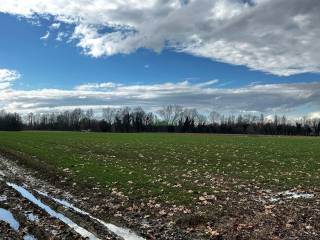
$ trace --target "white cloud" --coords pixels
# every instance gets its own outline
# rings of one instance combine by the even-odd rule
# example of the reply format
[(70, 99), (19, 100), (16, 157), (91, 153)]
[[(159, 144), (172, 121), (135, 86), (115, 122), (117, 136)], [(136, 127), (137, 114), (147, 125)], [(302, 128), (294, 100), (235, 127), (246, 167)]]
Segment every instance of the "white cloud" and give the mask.
[(65, 41), (63, 40), (68, 39), (69, 35), (68, 33), (64, 32), (58, 32), (56, 39), (58, 41)]
[(45, 35), (44, 35), (39, 39), (43, 40), (47, 40), (49, 38), (50, 34), (50, 33), (48, 30)]
[(320, 112), (314, 112), (310, 113), (308, 117), (311, 119), (320, 119)]
[(51, 29), (55, 30), (60, 28), (61, 24), (62, 23), (57, 22), (52, 24), (51, 23), (50, 29)]
[(6, 69), (0, 69), (0, 91), (3, 90), (5, 90), (11, 87), (12, 83), (20, 78), (22, 76), (16, 71), (14, 71)]
[(20, 74), (14, 71), (3, 69), (0, 72), (0, 108), (10, 111), (17, 111), (22, 113), (26, 113), (32, 111), (54, 111), (77, 108), (78, 107), (100, 109), (107, 106), (128, 106), (130, 107), (141, 106), (147, 110), (154, 110), (164, 105), (177, 104), (187, 107), (194, 107), (201, 111), (214, 110), (225, 113), (246, 111), (263, 112), (267, 114), (281, 113), (295, 114), (295, 116), (305, 114), (312, 114), (316, 117), (317, 111), (320, 107), (320, 82), (302, 83), (272, 84), (267, 84), (257, 83), (238, 88), (219, 88), (217, 84), (219, 80), (211, 80), (204, 82), (192, 83), (188, 81), (177, 82), (177, 83), (170, 82), (158, 84), (121, 84), (112, 82), (98, 83), (89, 83), (76, 86), (72, 89), (51, 89), (17, 90), (10, 83), (20, 78)]
[[(140, 48), (148, 48), (158, 52), (167, 47), (171, 49), (236, 65), (243, 65), (255, 70), (259, 70), (278, 75), (289, 75), (307, 72), (320, 72), (320, 44), (318, 40), (320, 36), (320, 2), (316, 0), (252, 0), (250, 5), (248, 1), (236, 0), (191, 0), (187, 1), (175, 0), (142, 0), (70, 0), (48, 1), (34, 0), (25, 1), (19, 0), (0, 0), (0, 12), (18, 15), (31, 19), (50, 15), (55, 18), (55, 25), (59, 22), (75, 25), (72, 38), (77, 41), (77, 46), (83, 49), (83, 53), (96, 57), (107, 56), (121, 53), (128, 54), (133, 52)], [(62, 40), (61, 35), (56, 38)]]
[(215, 79), (216, 80), (212, 80), (205, 82), (197, 84), (196, 86), (200, 87), (204, 87), (213, 85), (219, 82), (219, 80)]
[(77, 86), (73, 89), (81, 91), (102, 90), (106, 90), (112, 88), (114, 88), (118, 86), (121, 86), (121, 84), (116, 84), (112, 82), (106, 82), (104, 83), (89, 83)]
[(16, 71), (5, 69), (0, 69), (0, 82), (9, 82), (14, 81), (20, 78), (22, 76)]

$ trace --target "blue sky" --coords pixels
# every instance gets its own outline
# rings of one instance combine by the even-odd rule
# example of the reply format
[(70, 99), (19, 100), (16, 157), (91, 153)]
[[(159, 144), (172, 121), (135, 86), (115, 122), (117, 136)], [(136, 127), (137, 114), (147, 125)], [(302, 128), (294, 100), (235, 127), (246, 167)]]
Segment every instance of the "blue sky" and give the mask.
[(19, 81), (18, 87), (30, 89), (39, 88), (71, 88), (78, 85), (90, 82), (101, 82), (110, 81), (122, 83), (148, 83), (177, 82), (185, 80), (200, 82), (215, 79), (221, 80), (221, 86), (236, 87), (243, 86), (253, 82), (268, 83), (279, 83), (309, 81), (319, 81), (319, 74), (299, 74), (291, 76), (282, 77), (259, 71), (253, 71), (244, 66), (237, 66), (187, 54), (166, 50), (160, 53), (145, 49), (141, 49), (134, 53), (128, 55), (124, 54), (98, 58), (92, 58), (81, 53), (81, 49), (77, 48), (74, 43), (57, 42), (54, 35), (44, 41), (40, 39), (46, 32), (52, 21), (43, 20), (40, 26), (30, 24), (27, 20), (4, 14), (0, 14), (0, 62), (0, 66), (17, 70), (23, 74), (23, 79)]
[[(318, 89), (320, 69), (318, 59), (313, 52), (317, 49), (317, 43), (309, 38), (301, 39), (301, 33), (309, 32), (316, 27), (315, 35), (319, 32), (317, 26), (309, 25), (309, 19), (317, 18), (310, 9), (320, 8), (318, 2), (310, 0), (305, 4), (311, 6), (302, 12), (287, 11), (285, 1), (274, 7), (275, 1), (267, 0), (254, 1), (249, 5), (242, 2), (230, 0), (221, 0), (208, 3), (216, 13), (216, 19), (209, 23), (207, 19), (190, 19), (190, 25), (197, 21), (203, 25), (208, 24), (207, 32), (197, 32), (196, 28), (182, 30), (188, 22), (179, 24), (179, 20), (189, 21), (181, 10), (184, 7), (196, 12), (201, 4), (179, 7), (175, 5), (168, 10), (177, 15), (178, 20), (159, 19), (166, 23), (162, 27), (146, 26), (138, 21), (134, 9), (128, 10), (126, 14), (132, 14), (132, 19), (124, 21), (119, 9), (112, 12), (114, 19), (106, 18), (103, 22), (86, 12), (84, 1), (78, 17), (74, 11), (59, 12), (51, 0), (44, 9), (16, 0), (18, 7), (5, 0), (0, 1), (0, 69), (12, 71), (20, 75), (15, 79), (10, 81), (10, 88), (1, 89), (12, 99), (0, 100), (0, 106), (10, 111), (55, 111), (61, 107), (95, 107), (137, 105), (153, 109), (166, 104), (185, 104), (208, 111), (212, 108), (222, 112), (255, 111), (270, 114), (280, 111), (291, 115), (308, 114), (317, 115), (320, 102), (315, 93), (309, 91)], [(262, 7), (266, 9), (278, 7), (274, 14), (283, 7), (283, 13), (290, 14), (296, 29), (285, 19), (282, 26), (277, 23), (261, 21), (259, 13)], [(276, 35), (269, 37), (268, 29), (274, 26), (286, 36)], [(268, 37), (257, 38), (256, 32), (250, 30), (258, 27), (265, 27), (265, 31), (258, 34)], [(153, 6), (151, 0), (148, 6), (141, 6), (146, 17)], [(229, 15), (234, 16), (233, 23), (225, 26), (222, 31), (219, 27), (222, 23), (230, 21)], [(18, 93), (28, 95), (28, 104), (23, 104), (26, 99), (20, 99), (16, 97)], [(235, 27), (244, 29), (235, 41), (234, 31)], [(103, 87), (103, 83), (114, 83), (112, 89)], [(257, 22), (247, 25), (248, 15)], [(98, 7), (96, 11), (106, 17), (110, 12), (102, 12)], [(168, 94), (170, 100), (164, 102), (165, 97), (161, 90)], [(78, 97), (67, 92), (76, 90)], [(117, 23), (118, 27), (109, 26), (113, 21)], [(133, 34), (131, 28), (143, 35)], [(299, 5), (299, 1), (292, 1), (292, 5)], [(38, 95), (45, 90), (49, 91), (42, 96)], [(177, 29), (169, 29), (177, 23)], [(146, 94), (138, 97), (139, 91)], [(57, 97), (52, 93), (58, 89)], [(251, 104), (254, 100), (261, 105)], [(206, 83), (203, 87), (197, 84)], [(292, 99), (298, 95), (300, 99)], [(262, 1), (265, 6), (259, 6)], [(310, 99), (304, 99), (307, 94)], [(59, 33), (62, 38), (58, 40)], [(167, 88), (169, 83), (170, 93)]]

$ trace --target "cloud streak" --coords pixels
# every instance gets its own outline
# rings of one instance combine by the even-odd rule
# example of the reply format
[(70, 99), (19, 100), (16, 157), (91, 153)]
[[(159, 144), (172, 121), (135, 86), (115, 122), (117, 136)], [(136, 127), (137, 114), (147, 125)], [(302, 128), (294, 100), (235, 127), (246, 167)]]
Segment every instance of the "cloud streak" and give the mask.
[(8, 111), (15, 111), (23, 113), (27, 113), (33, 111), (56, 111), (76, 108), (78, 107), (100, 109), (107, 106), (115, 107), (124, 106), (134, 107), (141, 106), (148, 110), (153, 110), (172, 103), (181, 105), (185, 107), (194, 107), (202, 111), (214, 110), (225, 113), (247, 111), (253, 111), (262, 112), (267, 114), (291, 112), (299, 113), (299, 108), (314, 109), (320, 109), (320, 82), (303, 83), (269, 84), (253, 84), (238, 88), (219, 88), (219, 80), (211, 80), (206, 82), (196, 83), (185, 81), (174, 83), (170, 82), (158, 84), (122, 84), (110, 82), (100, 83), (89, 83), (77, 86), (72, 89), (50, 89), (18, 90), (13, 88), (11, 84), (20, 78), (20, 74), (14, 71), (4, 69), (0, 71), (0, 83), (11, 83), (7, 86), (0, 89), (0, 107)]
[(47, 40), (50, 36), (50, 32), (48, 30), (45, 35), (44, 35), (39, 39), (43, 40)]
[[(294, 74), (310, 72), (320, 73), (320, 44), (318, 40), (320, 36), (320, 29), (318, 25), (320, 21), (320, 2), (316, 0), (254, 0), (250, 1), (234, 0), (190, 0), (186, 1), (178, 0), (142, 0), (94, 0), (90, 1), (82, 0), (61, 0), (57, 1), (49, 0), (45, 1), (37, 0), (24, 1), (20, 0), (0, 0), (0, 12), (25, 17), (30, 19), (50, 16), (54, 17), (56, 28), (60, 22), (74, 26), (71, 38), (76, 41), (76, 45), (82, 49), (83, 53), (95, 57), (109, 56), (116, 54), (129, 54), (140, 48), (147, 48), (158, 52), (165, 48), (236, 65), (244, 65), (254, 70), (258, 70), (278, 75), (287, 76)], [(57, 39), (62, 40), (63, 32), (59, 31)]]

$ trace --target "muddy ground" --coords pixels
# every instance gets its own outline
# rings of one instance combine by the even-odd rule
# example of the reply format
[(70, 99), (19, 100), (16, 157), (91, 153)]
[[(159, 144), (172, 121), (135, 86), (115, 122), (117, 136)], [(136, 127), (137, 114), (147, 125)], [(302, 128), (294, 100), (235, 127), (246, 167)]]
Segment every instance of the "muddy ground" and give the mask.
[[(109, 229), (99, 222), (100, 219), (95, 220), (86, 215), (87, 213), (78, 212), (63, 205), (51, 198), (52, 196), (70, 200), (69, 203), (76, 204), (76, 200), (71, 194), (66, 191), (61, 190), (46, 182), (33, 177), (28, 170), (19, 167), (11, 161), (1, 158), (0, 161), (0, 239), (71, 239), (124, 239), (118, 234)], [(128, 231), (128, 239), (142, 239), (129, 229), (119, 228), (118, 230)], [(13, 184), (29, 193), (29, 199), (11, 185)], [(63, 220), (53, 215), (53, 213), (64, 218)], [(35, 201), (40, 201), (43, 205), (38, 205)], [(48, 211), (41, 206), (44, 205), (50, 210)]]
[[(146, 202), (133, 202), (115, 190), (110, 194), (100, 191), (99, 187), (90, 189), (81, 187), (74, 183), (66, 175), (45, 181), (43, 177), (46, 173), (40, 173), (21, 167), (18, 162), (1, 157), (0, 162), (0, 239), (86, 239), (86, 234), (92, 239), (126, 239), (130, 240), (153, 239), (320, 239), (320, 189), (292, 189), (286, 192), (278, 192), (269, 190), (253, 185), (239, 185), (235, 182), (218, 178), (214, 184), (224, 187), (225, 191), (215, 196), (205, 195), (199, 198), (199, 204), (192, 209), (188, 209), (181, 206), (172, 206), (154, 201)], [(56, 213), (73, 222), (72, 226), (65, 223), (22, 195), (12, 184), (28, 191), (36, 199)], [(73, 208), (53, 199), (66, 200), (78, 208)], [(115, 225), (107, 225), (111, 223)]]

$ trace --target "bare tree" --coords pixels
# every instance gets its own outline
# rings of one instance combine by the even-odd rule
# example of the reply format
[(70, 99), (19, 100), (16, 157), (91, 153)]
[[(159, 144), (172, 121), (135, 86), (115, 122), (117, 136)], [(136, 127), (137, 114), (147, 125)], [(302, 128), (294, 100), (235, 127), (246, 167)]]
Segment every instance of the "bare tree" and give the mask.
[(315, 118), (311, 119), (311, 125), (314, 135), (318, 136), (320, 131), (320, 119), (318, 118)]
[(135, 131), (142, 131), (143, 129), (144, 124), (145, 120), (146, 113), (145, 112), (141, 107), (134, 108), (131, 114), (131, 117), (132, 125)]
[(29, 126), (33, 127), (35, 122), (35, 117), (33, 113), (29, 113), (27, 116), (27, 121)]
[(198, 114), (197, 119), (197, 125), (205, 125), (207, 122), (207, 116), (203, 114)]
[(215, 111), (211, 111), (209, 114), (209, 120), (211, 124), (214, 124), (219, 122), (220, 120), (220, 115), (219, 113)]
[(94, 116), (94, 114), (93, 109), (88, 109), (85, 114), (86, 118), (90, 119), (91, 120)]
[(183, 109), (181, 106), (177, 105), (169, 105), (164, 107), (158, 111), (157, 112), (164, 122), (165, 122), (170, 125), (176, 125), (179, 119), (179, 116), (180, 118), (183, 111)]
[(115, 108), (111, 108), (110, 107), (106, 108), (103, 108), (102, 110), (103, 118), (108, 124), (112, 124), (114, 122), (117, 110)]
[(187, 119), (195, 123), (196, 125), (201, 124), (204, 122), (206, 122), (206, 116), (203, 115), (198, 112), (197, 109), (193, 108), (187, 108), (185, 109), (184, 109), (181, 115), (181, 119), (182, 121), (186, 121)]

